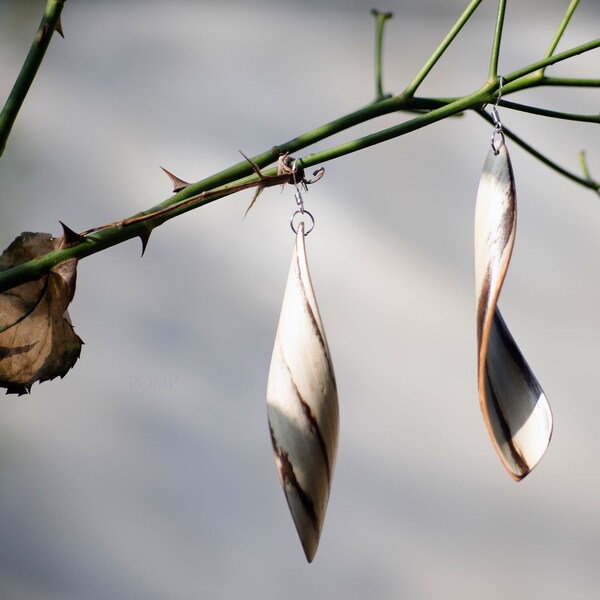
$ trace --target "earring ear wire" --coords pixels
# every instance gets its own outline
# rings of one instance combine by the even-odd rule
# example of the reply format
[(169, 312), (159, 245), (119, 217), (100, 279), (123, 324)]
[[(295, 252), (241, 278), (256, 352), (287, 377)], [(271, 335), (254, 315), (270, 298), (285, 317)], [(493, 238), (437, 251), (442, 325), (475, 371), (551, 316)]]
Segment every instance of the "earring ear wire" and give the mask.
[(496, 145), (496, 138), (498, 135), (501, 139), (502, 143), (504, 142), (503, 127), (499, 114), (498, 108), (502, 96), (503, 84), (503, 76), (499, 76), (499, 83), (498, 94), (494, 105), (491, 110), (491, 114), (494, 125), (494, 130), (491, 139), (491, 147), (495, 155), (498, 155), (499, 151), (498, 147)]

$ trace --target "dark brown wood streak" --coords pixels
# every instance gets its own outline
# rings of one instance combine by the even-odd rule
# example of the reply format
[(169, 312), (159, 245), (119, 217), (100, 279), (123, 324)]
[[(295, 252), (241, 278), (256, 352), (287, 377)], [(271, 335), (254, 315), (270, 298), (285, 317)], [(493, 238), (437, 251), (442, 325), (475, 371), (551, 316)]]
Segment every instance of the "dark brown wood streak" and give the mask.
[[(319, 320), (315, 314), (309, 301), (303, 278), (299, 276), (299, 283), (301, 290), (304, 306), (306, 311), (309, 316), (315, 334), (323, 350), (324, 356), (326, 357), (330, 375), (335, 388), (337, 386), (334, 373), (333, 366), (330, 359), (330, 354), (324, 333), (319, 326)], [(310, 275), (306, 261), (306, 251), (304, 241), (304, 237), (301, 233), (302, 252), (307, 275), (310, 281)], [(299, 273), (303, 272), (302, 266), (300, 263), (300, 257), (298, 251), (296, 254), (296, 266)]]
[(489, 301), (491, 281), (491, 275), (492, 271), (490, 266), (488, 265), (484, 278), (482, 287), (477, 304), (477, 335), (478, 347), (481, 348), (484, 328), (487, 312), (489, 309), (488, 305)]
[(311, 431), (317, 439), (319, 447), (323, 456), (323, 461), (325, 465), (325, 468), (328, 485), (331, 483), (331, 465), (325, 441), (316, 418), (312, 412), (310, 405), (299, 396), (303, 411), (309, 423), (309, 427)]
[[(487, 400), (493, 410), (506, 442), (510, 450), (511, 456), (522, 472), (520, 479), (529, 472), (530, 468), (526, 461), (515, 446), (513, 440), (513, 434), (511, 430), (510, 425), (503, 412), (497, 394), (490, 377), (487, 363), (485, 369), (486, 385), (486, 389), (489, 393)], [(489, 405), (485, 410), (489, 410)], [(513, 476), (517, 475), (515, 472)]]
[(276, 456), (276, 463), (284, 489), (286, 500), (290, 509), (293, 514), (293, 510), (286, 489), (289, 485), (297, 495), (307, 516), (318, 535), (319, 531), (319, 522), (314, 505), (310, 497), (302, 487), (298, 480), (291, 462), (287, 453), (278, 446), (272, 427), (269, 425), (271, 439), (273, 450)]
[(326, 443), (317, 420), (308, 402), (303, 398), (285, 355), (284, 348), (279, 344), (281, 356), (289, 375), (290, 381), (293, 387), (297, 399), (308, 422), (310, 431), (315, 435), (322, 454), (323, 461), (325, 466), (328, 485), (331, 481), (331, 465)]

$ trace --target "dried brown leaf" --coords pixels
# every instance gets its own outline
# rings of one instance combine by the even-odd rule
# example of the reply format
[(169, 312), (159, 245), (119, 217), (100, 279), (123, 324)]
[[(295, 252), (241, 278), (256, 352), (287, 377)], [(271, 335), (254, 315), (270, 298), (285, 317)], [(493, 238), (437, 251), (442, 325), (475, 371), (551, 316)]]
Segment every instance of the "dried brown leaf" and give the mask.
[[(75, 293), (77, 259), (71, 259), (56, 266), (44, 278), (26, 283), (0, 294), (0, 387), (5, 387), (8, 393), (26, 394), (36, 381), (41, 382), (64, 376), (75, 363), (79, 357), (83, 342), (74, 331), (67, 309)], [(40, 256), (65, 245), (64, 237), (54, 238), (51, 234), (25, 232), (15, 239), (0, 257), (0, 270), (8, 269)]]

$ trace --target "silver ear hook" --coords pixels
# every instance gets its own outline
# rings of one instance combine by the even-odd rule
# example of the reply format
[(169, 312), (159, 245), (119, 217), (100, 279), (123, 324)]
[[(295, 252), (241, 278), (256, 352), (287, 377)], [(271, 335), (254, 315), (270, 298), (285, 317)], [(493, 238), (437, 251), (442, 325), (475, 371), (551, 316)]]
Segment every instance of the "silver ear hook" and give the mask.
[(492, 134), (491, 141), (491, 146), (493, 151), (496, 156), (499, 152), (499, 147), (496, 146), (496, 136), (500, 136), (504, 140), (503, 132), (502, 134), (503, 127), (500, 118), (498, 110), (500, 100), (502, 96), (503, 82), (503, 78), (501, 75), (499, 78), (499, 85), (497, 98), (495, 103), (491, 110), (491, 114), (494, 125), (494, 130)]
[[(299, 159), (295, 159), (292, 168), (292, 177), (295, 190), (294, 196), (298, 207), (300, 207), (294, 213), (290, 221), (290, 225), (293, 232), (297, 234), (298, 229), (294, 221), (298, 214), (303, 217), (307, 215), (311, 223), (305, 228), (304, 236), (308, 235), (312, 230), (314, 228), (315, 220), (312, 214), (304, 209), (304, 202), (300, 188), (296, 177), (297, 169), (297, 164)], [(305, 222), (302, 217), (301, 222)], [(307, 185), (303, 182), (304, 186)]]

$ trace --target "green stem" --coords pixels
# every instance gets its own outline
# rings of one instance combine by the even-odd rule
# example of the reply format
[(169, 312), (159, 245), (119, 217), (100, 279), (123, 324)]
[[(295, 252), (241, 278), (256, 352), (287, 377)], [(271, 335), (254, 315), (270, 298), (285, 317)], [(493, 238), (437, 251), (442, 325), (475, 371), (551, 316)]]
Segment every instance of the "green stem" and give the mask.
[(600, 87), (600, 79), (565, 78), (559, 77), (545, 77), (540, 81), (540, 85), (549, 86), (554, 86), (561, 87), (559, 86), (574, 87)]
[[(261, 168), (273, 163), (283, 152), (295, 152), (356, 125), (383, 115), (401, 110), (426, 110), (424, 114), (383, 130), (307, 156), (302, 159), (302, 165), (306, 167), (335, 159), (408, 133), (471, 109), (475, 110), (490, 122), (491, 117), (480, 108), (492, 100), (498, 85), (497, 77), (467, 96), (456, 98), (414, 98), (414, 91), (481, 1), (474, 0), (411, 85), (399, 96), (378, 101), (301, 135), (251, 158)], [(210, 177), (191, 185), (149, 210), (133, 215), (131, 225), (110, 225), (86, 237), (85, 241), (65, 249), (58, 250), (13, 268), (0, 272), (0, 292), (44, 275), (55, 265), (70, 258), (83, 258), (135, 237), (147, 238), (149, 231), (173, 217), (231, 193), (231, 184), (238, 189), (241, 184), (255, 182), (259, 179), (247, 161), (243, 161)], [(533, 72), (545, 66), (556, 63), (600, 46), (600, 40), (595, 40), (554, 56), (544, 59), (505, 76), (504, 96), (515, 91), (542, 85), (550, 80)], [(546, 165), (570, 179), (588, 188), (598, 190), (600, 186), (591, 180), (575, 176), (540, 153), (505, 128), (506, 134)], [(263, 175), (273, 175), (277, 170), (269, 169)], [(596, 80), (583, 80), (576, 80), (587, 85)], [(135, 219), (143, 215), (149, 218)], [(154, 216), (157, 211), (164, 211)]]
[[(156, 218), (138, 222), (126, 227), (112, 226), (86, 237), (84, 242), (68, 248), (57, 250), (18, 266), (0, 272), (0, 293), (24, 282), (39, 278), (60, 262), (72, 258), (83, 258), (130, 239), (147, 236), (149, 230), (180, 214), (183, 210), (179, 211), (176, 205), (206, 190), (215, 188), (217, 182), (224, 184), (240, 176), (241, 171), (252, 171), (247, 162), (235, 165), (229, 169), (188, 187), (159, 205), (134, 217), (174, 205), (174, 210), (167, 215), (163, 214)], [(491, 93), (488, 85), (475, 93), (401, 124), (318, 153), (314, 153), (302, 159), (302, 165), (306, 167), (331, 160), (418, 129), (481, 103)], [(305, 134), (286, 144), (281, 145), (278, 150), (301, 147), (312, 136)], [(222, 196), (216, 194), (185, 206), (185, 212), (228, 194), (225, 190)], [(254, 158), (259, 159), (266, 156), (272, 157), (274, 151), (270, 150)], [(258, 179), (256, 175), (235, 182), (241, 183)], [(326, 127), (315, 129), (312, 133), (329, 129)], [(364, 114), (369, 109), (362, 109), (356, 113)], [(265, 175), (273, 174), (276, 169), (270, 169)]]
[(472, 0), (450, 31), (446, 36), (438, 47), (424, 65), (415, 78), (406, 88), (402, 95), (407, 98), (412, 97), (420, 85), (452, 42), (483, 0)]
[[(580, 151), (578, 155), (581, 167), (583, 173), (585, 178), (593, 184), (593, 180), (591, 176), (590, 172), (587, 166), (586, 155), (585, 151)], [(596, 186), (595, 192), (600, 196), (600, 186)]]
[(502, 100), (500, 106), (519, 111), (546, 117), (574, 121), (600, 124), (600, 114), (592, 115), (585, 115), (561, 112), (525, 105), (518, 103)]
[[(557, 46), (565, 31), (567, 26), (579, 3), (579, 0), (572, 0), (554, 37), (549, 47), (545, 56), (547, 58), (552, 56)], [(544, 76), (545, 71), (546, 67), (543, 67), (540, 71), (540, 76)]]
[(65, 0), (47, 0), (43, 17), (23, 66), (4, 106), (0, 115), (0, 156), (2, 155), (12, 128), (17, 116), (45, 54), (60, 17)]
[[(503, 94), (509, 93), (537, 85), (544, 81), (544, 78), (539, 75), (539, 71), (548, 66), (553, 65), (578, 55), (600, 47), (600, 38), (575, 47), (558, 54), (540, 60), (503, 76), (504, 80)], [(536, 71), (535, 76), (526, 77)]]
[[(448, 102), (437, 102), (427, 103), (425, 99), (420, 99), (415, 103), (420, 107), (429, 106), (431, 110), (410, 120), (383, 130), (322, 151), (310, 154), (302, 158), (302, 166), (308, 167), (332, 160), (411, 132), (485, 103), (490, 96), (491, 85), (487, 84), (479, 90), (467, 96), (458, 98)], [(405, 107), (395, 97), (368, 106), (346, 116), (310, 131), (251, 158), (252, 162), (261, 167), (268, 165), (285, 152), (295, 152), (333, 135), (352, 126)], [(206, 191), (234, 182), (238, 185), (256, 181), (256, 176), (252, 174), (252, 169), (247, 161), (243, 161), (210, 177), (189, 186), (182, 191), (139, 215), (149, 214), (180, 203)], [(268, 176), (275, 174), (275, 168), (263, 172)], [(201, 205), (218, 198), (208, 200), (202, 200)]]
[[(273, 163), (285, 152), (294, 153), (315, 143), (360, 124), (376, 118), (402, 109), (405, 103), (398, 98), (388, 98), (379, 102), (373, 103), (307, 132), (250, 158), (258, 167), (263, 168)], [(250, 164), (246, 159), (236, 164), (196, 183), (191, 184), (183, 190), (172, 196), (161, 203), (139, 214), (148, 214), (179, 203), (204, 192), (232, 183), (243, 183), (254, 181), (253, 171)], [(275, 173), (276, 169), (272, 169), (264, 173), (270, 175)]]
[(375, 9), (370, 12), (376, 19), (376, 42), (375, 65), (376, 89), (376, 101), (382, 100), (386, 97), (383, 90), (383, 84), (382, 80), (383, 76), (383, 57), (383, 37), (385, 22), (393, 16), (391, 12), (387, 12), (383, 13)]
[(503, 27), (506, 8), (506, 0), (500, 0), (499, 2), (496, 25), (494, 36), (489, 72), (489, 81), (494, 80), (498, 78), (498, 67), (500, 48)]
[(468, 109), (482, 105), (490, 93), (488, 84), (469, 95), (456, 100), (405, 122), (339, 145), (320, 152), (310, 154), (302, 158), (302, 165), (310, 166), (338, 158), (409, 133), (444, 119), (463, 112)]

